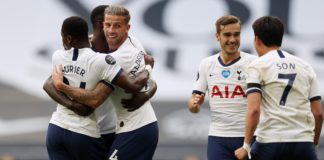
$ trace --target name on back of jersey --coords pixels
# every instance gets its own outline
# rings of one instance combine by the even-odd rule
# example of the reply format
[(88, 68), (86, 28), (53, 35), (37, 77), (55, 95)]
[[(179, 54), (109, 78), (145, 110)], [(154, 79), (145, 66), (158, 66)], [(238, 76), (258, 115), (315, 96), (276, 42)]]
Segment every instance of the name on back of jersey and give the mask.
[(85, 69), (82, 68), (78, 66), (72, 65), (66, 65), (64, 66), (63, 67), (63, 73), (67, 73), (66, 74), (70, 73), (77, 74), (83, 77), (85, 73)]
[(277, 63), (276, 65), (279, 70), (285, 70), (290, 69), (291, 70), (295, 70), (296, 66), (294, 63), (290, 63), (282, 62), (281, 63)]

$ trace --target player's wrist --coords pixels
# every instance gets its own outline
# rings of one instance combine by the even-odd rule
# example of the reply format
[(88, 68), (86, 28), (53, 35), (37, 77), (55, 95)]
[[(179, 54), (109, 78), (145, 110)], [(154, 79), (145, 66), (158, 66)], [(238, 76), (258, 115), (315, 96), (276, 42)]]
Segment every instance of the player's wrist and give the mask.
[(251, 150), (251, 144), (247, 144), (249, 143), (244, 142), (243, 146), (241, 147), (246, 150), (248, 154), (248, 158), (251, 159), (251, 152), (250, 154)]

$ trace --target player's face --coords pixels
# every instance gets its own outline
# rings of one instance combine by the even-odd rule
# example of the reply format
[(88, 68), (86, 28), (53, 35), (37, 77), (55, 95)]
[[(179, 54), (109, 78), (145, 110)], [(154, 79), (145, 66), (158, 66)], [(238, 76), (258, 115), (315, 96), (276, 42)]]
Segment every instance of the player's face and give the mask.
[(241, 27), (239, 23), (235, 23), (233, 24), (229, 24), (224, 26), (220, 26), (222, 27), (219, 34), (218, 32), (216, 35), (216, 36), (218, 40), (220, 43), (221, 48), (224, 53), (233, 55), (234, 54), (238, 53), (238, 50), (240, 46), (240, 33)]
[(109, 15), (105, 15), (105, 18), (103, 24), (104, 33), (108, 43), (109, 47), (113, 49), (117, 49), (125, 40), (128, 36), (128, 32), (130, 27), (130, 25), (126, 23), (125, 18), (122, 16)]

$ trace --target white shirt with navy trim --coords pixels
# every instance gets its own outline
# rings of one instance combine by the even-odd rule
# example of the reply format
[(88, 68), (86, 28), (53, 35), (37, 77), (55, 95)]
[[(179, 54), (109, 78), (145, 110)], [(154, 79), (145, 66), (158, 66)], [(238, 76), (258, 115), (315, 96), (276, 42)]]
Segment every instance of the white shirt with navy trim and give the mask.
[(320, 99), (320, 94), (315, 72), (311, 66), (299, 58), (284, 51), (276, 50), (272, 50), (251, 63), (248, 68), (248, 77), (247, 82), (250, 87), (247, 92), (249, 93), (258, 92), (262, 93), (261, 114), (259, 124), (256, 131), (257, 141), (262, 143), (279, 142), (297, 142), (304, 141), (313, 142), (315, 121), (311, 111), (310, 102), (312, 100)]
[(247, 87), (246, 82), (247, 75), (246, 70), (247, 65), (257, 57), (244, 52), (240, 52), (240, 57), (233, 61), (229, 64), (225, 65), (222, 61), (219, 53), (215, 55), (206, 58), (201, 61), (199, 68), (197, 80), (194, 89), (193, 93), (204, 93), (208, 92), (209, 101), (211, 121), (209, 129), (209, 136), (232, 137), (243, 137), (244, 133), (246, 108), (246, 101), (245, 91)]
[[(113, 81), (122, 71), (121, 67), (116, 62), (113, 57), (108, 55), (100, 54), (94, 52), (89, 48), (75, 49), (73, 48), (69, 50), (59, 50), (54, 53), (52, 57), (53, 65), (57, 66), (61, 64), (63, 65), (64, 76), (67, 80), (69, 85), (75, 87), (79, 87), (87, 89), (85, 90), (90, 90), (94, 89), (97, 83), (102, 80)], [(74, 112), (59, 104), (58, 104), (55, 112), (53, 112), (50, 122), (51, 123), (63, 128), (71, 131), (89, 136), (98, 138), (100, 136), (96, 118), (94, 113), (87, 117), (77, 115)]]
[[(125, 92), (125, 90), (117, 86), (113, 86), (116, 88), (110, 96), (111, 101), (115, 108), (117, 115), (117, 121), (116, 134), (120, 133), (132, 131), (151, 123), (157, 121), (153, 108), (150, 101), (145, 102), (143, 106), (136, 110), (131, 112), (129, 112), (122, 106), (121, 101), (123, 99), (129, 99), (131, 96), (131, 94)], [(114, 52), (110, 53), (111, 56), (113, 56), (123, 69), (130, 77), (134, 76), (143, 71), (145, 67), (144, 56), (145, 53), (142, 46), (138, 40), (132, 37), (128, 37), (122, 45)]]

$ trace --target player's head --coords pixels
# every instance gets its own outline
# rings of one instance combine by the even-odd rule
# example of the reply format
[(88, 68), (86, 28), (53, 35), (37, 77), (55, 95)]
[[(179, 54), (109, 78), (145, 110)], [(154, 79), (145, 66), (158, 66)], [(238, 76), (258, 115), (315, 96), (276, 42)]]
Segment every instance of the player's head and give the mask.
[(66, 49), (70, 49), (70, 48), (79, 46), (80, 44), (81, 43), (88, 42), (88, 28), (87, 23), (83, 18), (75, 16), (71, 16), (73, 17), (66, 18), (63, 22), (61, 30), (61, 34), (64, 48)]
[(254, 22), (252, 27), (253, 27), (255, 37), (257, 37), (262, 41), (265, 46), (269, 47), (276, 46), (280, 47), (281, 46), (284, 33), (284, 26), (280, 19), (276, 17), (272, 16), (264, 16), (258, 19)]
[(115, 5), (111, 5), (105, 9), (104, 28), (105, 35), (109, 45), (112, 49), (117, 48), (123, 43), (128, 36), (128, 32), (130, 28), (129, 22), (130, 20), (130, 16), (129, 11), (125, 8), (121, 6)]
[(216, 26), (216, 37), (220, 44), (222, 51), (222, 53), (233, 55), (234, 54), (239, 53), (238, 50), (240, 46), (240, 42), (241, 24), (240, 20), (238, 17), (231, 15), (225, 15), (218, 19), (215, 24)]
[(92, 10), (90, 17), (91, 22), (94, 30), (98, 28), (98, 29), (102, 29), (103, 27), (103, 25), (102, 24), (104, 20), (104, 16), (105, 10), (109, 5), (100, 5), (96, 7)]

